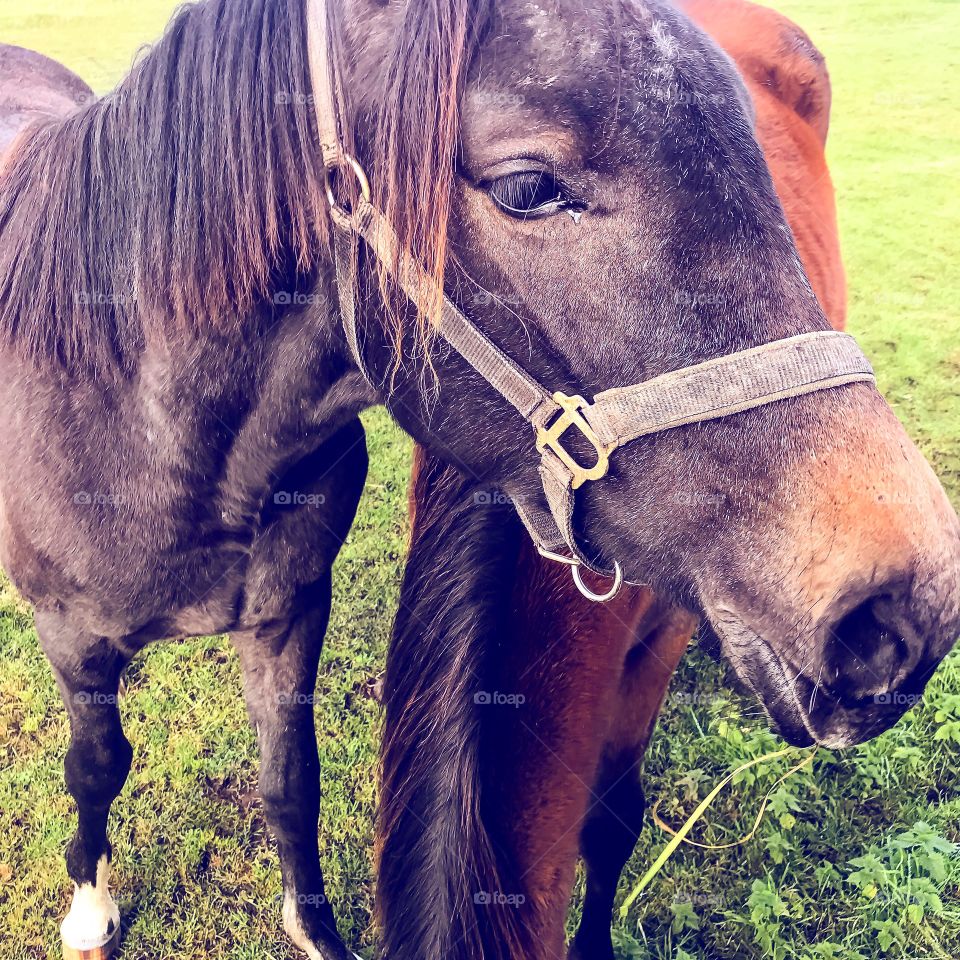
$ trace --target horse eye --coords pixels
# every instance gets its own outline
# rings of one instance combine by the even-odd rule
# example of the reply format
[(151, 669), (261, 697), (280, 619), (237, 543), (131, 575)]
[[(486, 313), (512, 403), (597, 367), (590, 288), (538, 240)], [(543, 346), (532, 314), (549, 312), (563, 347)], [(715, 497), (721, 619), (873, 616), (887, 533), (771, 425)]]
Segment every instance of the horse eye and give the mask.
[(494, 202), (504, 213), (519, 219), (548, 216), (568, 208), (570, 203), (562, 188), (550, 174), (541, 171), (512, 174), (498, 179), (489, 186), (489, 193)]

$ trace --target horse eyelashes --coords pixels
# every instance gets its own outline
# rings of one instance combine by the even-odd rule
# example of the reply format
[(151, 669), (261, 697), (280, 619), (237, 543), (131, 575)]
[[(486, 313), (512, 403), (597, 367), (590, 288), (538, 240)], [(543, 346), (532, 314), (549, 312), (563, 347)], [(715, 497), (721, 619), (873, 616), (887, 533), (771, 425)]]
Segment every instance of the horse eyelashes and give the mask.
[(500, 209), (512, 216), (523, 218), (533, 215), (543, 215), (556, 212), (564, 207), (565, 199), (562, 190), (554, 178), (544, 171), (512, 174), (495, 181), (490, 188), (491, 197)]

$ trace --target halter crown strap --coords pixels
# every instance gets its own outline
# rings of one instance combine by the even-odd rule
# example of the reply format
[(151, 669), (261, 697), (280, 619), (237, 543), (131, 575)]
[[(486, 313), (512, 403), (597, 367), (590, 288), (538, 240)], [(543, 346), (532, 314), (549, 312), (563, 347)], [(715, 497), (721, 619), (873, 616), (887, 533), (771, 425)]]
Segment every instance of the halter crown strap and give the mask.
[[(581, 397), (549, 392), (480, 331), (436, 286), (431, 276), (402, 249), (391, 225), (373, 203), (367, 177), (359, 164), (342, 149), (338, 107), (343, 101), (333, 57), (326, 0), (307, 0), (310, 67), (333, 226), (338, 296), (348, 344), (358, 367), (370, 381), (357, 331), (356, 282), (356, 245), (360, 237), (383, 265), (395, 265), (396, 280), (418, 310), (442, 297), (438, 333), (532, 425), (541, 459), (539, 471), (544, 491), (532, 501), (518, 500), (515, 507), (539, 550), (557, 560), (559, 551), (569, 550), (573, 563), (604, 573), (580, 550), (573, 528), (574, 492), (585, 483), (603, 478), (608, 473), (610, 456), (617, 448), (645, 436), (681, 426), (714, 420), (798, 396), (857, 382), (875, 383), (874, 371), (852, 336), (833, 331), (807, 333), (718, 358), (631, 386), (602, 391), (592, 403)], [(334, 172), (350, 170), (357, 177), (361, 195), (350, 211), (338, 204), (329, 181)], [(569, 430), (577, 430), (595, 449), (596, 463), (580, 464), (562, 443)]]

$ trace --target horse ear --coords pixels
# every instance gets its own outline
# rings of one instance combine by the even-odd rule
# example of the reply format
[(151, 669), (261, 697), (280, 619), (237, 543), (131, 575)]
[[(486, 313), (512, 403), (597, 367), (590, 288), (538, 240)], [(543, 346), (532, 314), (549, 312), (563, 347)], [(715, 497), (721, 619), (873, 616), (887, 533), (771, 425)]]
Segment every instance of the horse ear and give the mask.
[(767, 38), (766, 42), (756, 45), (746, 63), (754, 82), (779, 100), (814, 130), (822, 144), (826, 144), (829, 128), (832, 97), (832, 87), (824, 55), (801, 28), (774, 10), (757, 7), (754, 16), (765, 21), (758, 34)]
[(769, 75), (771, 91), (816, 131), (822, 143), (826, 143), (829, 127), (832, 96), (832, 88), (825, 58), (806, 33), (797, 26), (784, 18), (781, 23), (781, 45)]

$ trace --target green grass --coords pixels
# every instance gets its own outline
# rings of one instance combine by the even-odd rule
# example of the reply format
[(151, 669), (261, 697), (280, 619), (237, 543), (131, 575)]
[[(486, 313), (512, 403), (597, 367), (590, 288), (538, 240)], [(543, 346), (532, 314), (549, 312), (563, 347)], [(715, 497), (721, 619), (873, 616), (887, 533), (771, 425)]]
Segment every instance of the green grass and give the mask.
[[(960, 726), (960, 656), (953, 655), (939, 673), (925, 702), (894, 730), (859, 750), (818, 756), (816, 764), (780, 789), (757, 839), (744, 849), (715, 853), (682, 848), (616, 931), (622, 958), (911, 958), (960, 957), (960, 866), (954, 852), (960, 803), (956, 763)], [(784, 0), (781, 6), (807, 28), (828, 56), (836, 88), (831, 159), (839, 194), (845, 254), (851, 282), (851, 324), (876, 362), (886, 394), (945, 480), (955, 501), (960, 500), (960, 290), (956, 187), (960, 179), (960, 112), (954, 86), (960, 59), (960, 6), (949, 0)], [(128, 928), (124, 960), (282, 960), (295, 956), (280, 932), (278, 865), (255, 796), (255, 749), (244, 715), (236, 660), (225, 640), (207, 639), (155, 648), (131, 670), (122, 710), (138, 760), (112, 819), (117, 893)], [(360, 518), (336, 570), (337, 598), (319, 683), (318, 723), (325, 773), (323, 858), (344, 932), (352, 943), (370, 950), (371, 839), (379, 710), (367, 690), (382, 666), (401, 571), (408, 444), (378, 411), (367, 416), (373, 467)], [(57, 920), (65, 908), (69, 886), (60, 856), (74, 819), (60, 770), (68, 736), (63, 709), (35, 637), (29, 611), (0, 580), (0, 956), (5, 960), (44, 960), (58, 956)], [(693, 654), (683, 666), (648, 757), (648, 794), (663, 798), (662, 814), (677, 823), (731, 764), (775, 746), (750, 705), (726, 691), (717, 669)], [(116, 81), (141, 43), (156, 37), (174, 4), (160, 0), (31, 0), (0, 0), (0, 39), (33, 47), (64, 61), (102, 91)], [(742, 833), (775, 773), (752, 773), (717, 802), (704, 836), (715, 841)], [(664, 838), (649, 824), (622, 887), (636, 882)]]

